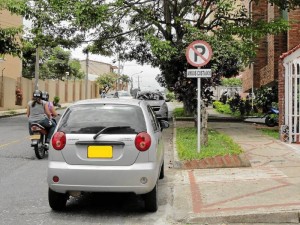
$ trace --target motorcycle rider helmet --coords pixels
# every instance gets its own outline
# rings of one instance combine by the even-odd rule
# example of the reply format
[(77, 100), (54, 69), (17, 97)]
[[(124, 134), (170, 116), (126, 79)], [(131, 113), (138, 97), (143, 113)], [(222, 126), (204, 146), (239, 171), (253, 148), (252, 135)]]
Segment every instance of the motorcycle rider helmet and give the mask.
[(49, 93), (45, 91), (43, 92), (42, 93), (42, 100), (47, 101), (49, 100)]
[(42, 92), (39, 90), (35, 90), (33, 93), (33, 98), (37, 99), (41, 99), (42, 97)]

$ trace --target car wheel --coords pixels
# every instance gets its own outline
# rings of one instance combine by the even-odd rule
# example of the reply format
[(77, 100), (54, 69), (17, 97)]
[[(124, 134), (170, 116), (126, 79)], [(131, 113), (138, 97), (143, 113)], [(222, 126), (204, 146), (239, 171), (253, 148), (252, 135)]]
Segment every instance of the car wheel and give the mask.
[(152, 191), (144, 195), (145, 209), (149, 212), (156, 212), (158, 208), (158, 197), (157, 192), (158, 188), (158, 184), (156, 182), (156, 184)]
[(164, 177), (164, 162), (163, 162), (161, 167), (159, 179), (163, 179)]
[(48, 198), (49, 204), (52, 209), (56, 211), (61, 211), (65, 209), (67, 200), (68, 200), (68, 196), (67, 194), (59, 193), (54, 191), (49, 188), (48, 191)]

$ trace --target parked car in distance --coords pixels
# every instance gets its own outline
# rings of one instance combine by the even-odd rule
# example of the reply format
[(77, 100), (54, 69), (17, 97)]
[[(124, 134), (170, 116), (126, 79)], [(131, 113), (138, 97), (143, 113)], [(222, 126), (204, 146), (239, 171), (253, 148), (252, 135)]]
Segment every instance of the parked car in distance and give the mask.
[(125, 99), (133, 99), (133, 95), (132, 97), (129, 92), (125, 91), (116, 91), (114, 95), (114, 98)]
[(107, 94), (106, 92), (105, 98), (114, 98), (115, 92), (108, 92)]
[(49, 147), (48, 168), (47, 183), (48, 181), (48, 198), (50, 207), (54, 210), (63, 210), (66, 206), (67, 201), (70, 196), (79, 196), (87, 192), (130, 192), (143, 196), (145, 203), (145, 209), (151, 212), (155, 212), (158, 207), (157, 197), (158, 193), (158, 180), (164, 178), (164, 146), (162, 138), (162, 130), (170, 126), (166, 120), (158, 121), (150, 105), (145, 101), (133, 99), (126, 99), (104, 98), (102, 99), (93, 99), (78, 101), (67, 108), (57, 125)]
[(158, 119), (168, 120), (168, 107), (166, 103), (166, 101), (162, 93), (157, 91), (158, 92), (146, 91), (140, 91), (142, 92), (138, 92), (135, 99), (144, 100), (149, 103), (150, 107), (151, 106), (155, 113)]

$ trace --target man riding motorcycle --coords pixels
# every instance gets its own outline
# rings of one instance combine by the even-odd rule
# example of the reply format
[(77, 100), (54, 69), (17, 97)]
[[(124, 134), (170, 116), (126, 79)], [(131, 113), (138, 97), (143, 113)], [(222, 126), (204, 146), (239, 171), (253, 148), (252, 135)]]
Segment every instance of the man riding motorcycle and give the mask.
[(48, 107), (48, 105), (46, 101), (42, 100), (42, 92), (39, 90), (35, 90), (33, 93), (33, 98), (32, 100), (28, 102), (27, 109), (27, 114), (29, 125), (29, 132), (32, 136), (31, 125), (33, 123), (37, 123), (41, 125), (47, 129), (48, 133), (46, 140), (46, 145), (48, 146), (55, 129), (56, 125), (52, 122), (51, 117), (51, 113)]

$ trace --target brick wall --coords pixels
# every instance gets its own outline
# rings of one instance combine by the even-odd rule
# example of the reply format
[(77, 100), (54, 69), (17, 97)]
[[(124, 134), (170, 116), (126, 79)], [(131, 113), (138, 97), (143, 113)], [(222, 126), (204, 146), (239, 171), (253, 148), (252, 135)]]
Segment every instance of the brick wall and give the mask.
[[(300, 9), (295, 9), (297, 10), (290, 11), (288, 15), (288, 17), (289, 21), (293, 22), (290, 30), (288, 31), (286, 36), (282, 35), (278, 37), (278, 42), (275, 42), (275, 48), (277, 43), (278, 49), (282, 49), (281, 54), (287, 52), (287, 51), (292, 49), (296, 46), (300, 44)], [(284, 93), (285, 79), (284, 75), (285, 71), (281, 59), (280, 59), (276, 62), (278, 62), (278, 96), (280, 117), (279, 118), (279, 124), (280, 126), (284, 124), (284, 119), (285, 113), (284, 109), (285, 99)]]
[[(260, 40), (259, 40), (258, 44), (257, 55), (254, 61), (253, 67), (254, 84), (254, 88), (259, 88), (261, 83), (261, 78), (260, 73), (263, 68), (267, 66), (268, 58), (268, 41), (267, 37), (265, 37)], [(268, 21), (268, 4), (267, 0), (259, 0), (257, 4), (253, 2), (252, 5), (252, 10), (253, 12), (252, 17), (254, 21), (261, 20)]]
[(291, 27), (291, 28), (288, 32), (288, 50), (290, 50), (296, 46), (300, 43), (300, 9), (298, 9), (296, 10), (290, 11), (288, 17), (290, 22), (292, 22)]

